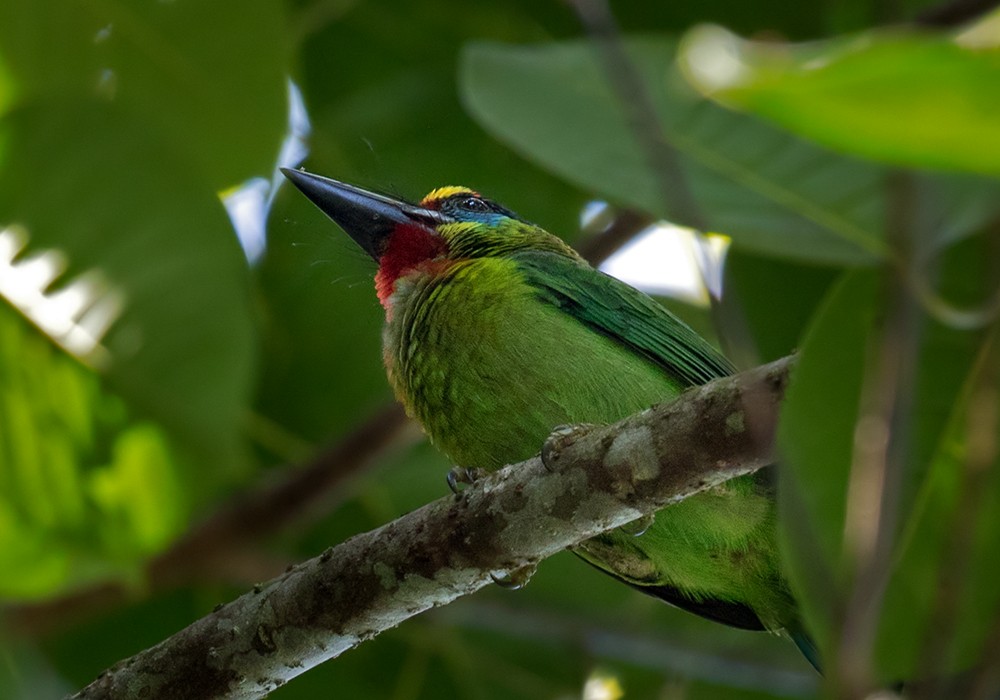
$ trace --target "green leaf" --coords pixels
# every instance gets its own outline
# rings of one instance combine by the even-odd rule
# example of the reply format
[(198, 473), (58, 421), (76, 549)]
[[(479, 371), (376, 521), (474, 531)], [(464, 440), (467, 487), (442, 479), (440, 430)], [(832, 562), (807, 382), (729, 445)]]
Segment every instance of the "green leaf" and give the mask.
[(14, 91), (15, 93), (14, 81), (4, 60), (2, 54), (0, 54), (0, 115), (7, 111), (14, 101)]
[[(900, 528), (896, 559), (886, 593), (876, 652), (880, 666), (893, 678), (915, 669), (923, 675), (945, 675), (968, 667), (977, 659), (1000, 614), (1000, 593), (994, 575), (1000, 564), (1000, 457), (995, 443), (1000, 427), (996, 406), (1000, 398), (1000, 357), (996, 348), (1000, 327), (994, 319), (990, 327), (961, 330), (945, 323), (955, 318), (946, 315), (926, 323), (916, 384), (918, 402), (915, 408), (912, 451), (917, 473), (901, 499), (909, 515)], [(996, 246), (985, 237), (975, 237), (950, 248), (943, 259), (937, 283), (941, 297), (958, 309), (980, 308), (996, 291)]]
[[(664, 135), (676, 148), (694, 196), (711, 229), (731, 236), (744, 248), (767, 254), (842, 264), (870, 261), (883, 253), (882, 169), (835, 155), (747, 117), (728, 112), (696, 96), (671, 70), (675, 44), (665, 39), (636, 39), (628, 41), (629, 54), (657, 108)], [(618, 202), (671, 218), (678, 214), (666, 209), (656, 178), (591, 45), (584, 41), (526, 47), (487, 43), (471, 44), (463, 54), (460, 78), (463, 98), (469, 111), (491, 133), (568, 180)]]
[(0, 637), (0, 696), (10, 700), (33, 700), (37, 698), (46, 698), (63, 697), (73, 692), (73, 688), (55, 672), (50, 661), (32, 644), (23, 638), (7, 639)]
[(134, 576), (139, 561), (162, 548), (184, 526), (191, 500), (180, 486), (180, 456), (158, 425), (133, 420), (122, 401), (102, 388), (98, 376), (62, 351), (5, 304), (0, 304), (0, 599), (37, 599), (105, 576)]
[[(905, 428), (897, 424), (891, 440), (904, 459), (902, 482), (892, 492), (898, 517), (888, 583), (882, 603), (875, 662), (882, 680), (914, 679), (933, 672), (945, 677), (975, 662), (1000, 604), (991, 567), (1000, 566), (1000, 548), (996, 545), (1000, 514), (1000, 470), (983, 467), (975, 488), (965, 464), (971, 445), (968, 436), (972, 388), (984, 386), (985, 375), (996, 399), (996, 355), (984, 360), (990, 338), (984, 331), (951, 327), (920, 309), (910, 341), (916, 343), (916, 373), (910, 385), (900, 389), (913, 397), (902, 412), (909, 418)], [(856, 581), (844, 548), (845, 516), (860, 403), (869, 363), (884, 341), (884, 311), (879, 278), (871, 272), (849, 274), (832, 291), (803, 338), (800, 360), (783, 406), (779, 440), (782, 457), (780, 503), (783, 515), (781, 537), (790, 575), (810, 626), (825, 651), (836, 647), (839, 631), (838, 619)], [(940, 275), (941, 292), (968, 304), (983, 299), (990, 286), (989, 247), (983, 237), (975, 237), (947, 251)], [(943, 616), (942, 581), (951, 581), (958, 602)], [(955, 555), (964, 541), (968, 546), (961, 573), (956, 573)], [(985, 430), (997, 434), (992, 422)]]
[(994, 575), (1000, 565), (1000, 454), (995, 447), (1000, 428), (996, 406), (1000, 393), (997, 371), (998, 357), (994, 338), (982, 347), (980, 361), (970, 374), (935, 454), (912, 516), (898, 546), (899, 555), (886, 594), (876, 656), (887, 677), (904, 677), (899, 674), (947, 675), (973, 666), (986, 646), (1000, 614), (1000, 593)]
[(804, 332), (806, 325), (836, 277), (836, 271), (831, 268), (797, 264), (791, 261), (755, 255), (734, 245), (726, 252), (723, 288), (723, 314), (735, 313), (746, 327), (755, 350), (754, 364), (772, 361), (794, 352)]
[(995, 118), (1000, 109), (1000, 49), (967, 47), (946, 36), (883, 31), (801, 45), (746, 41), (718, 27), (703, 27), (692, 32), (685, 41), (681, 59), (696, 86), (719, 101), (764, 117), (792, 131), (831, 148), (896, 165), (962, 170), (987, 175), (1000, 175), (1000, 122)]
[(375, 296), (373, 279), (375, 264), (334, 224), (298, 192), (285, 188), (274, 201), (268, 224), (268, 251), (252, 273), (262, 299), (262, 358), (261, 379), (256, 398), (257, 411), (290, 428), (298, 437), (320, 443), (357, 425), (367, 415), (392, 399), (381, 355), (381, 328), (385, 315)]
[[(197, 496), (206, 498), (241, 465), (241, 426), (251, 387), (254, 344), (245, 261), (222, 205), (186, 159), (176, 153), (136, 116), (105, 104), (70, 100), (39, 104), (13, 111), (0, 122), (0, 222), (15, 223), (27, 231), (28, 243), (22, 258), (43, 253), (66, 261), (66, 271), (45, 290), (50, 297), (87, 280), (100, 280), (90, 292), (92, 309), (104, 304), (115, 321), (101, 341), (106, 380), (139, 416), (161, 423), (200, 463)], [(85, 326), (86, 310), (69, 319)]]
[[(212, 2), (131, 2), (127, 0), (84, 0), (60, 4), (57, 11), (50, 3), (31, 0), (6, 0), (0, 4), (0, 46), (19, 102), (66, 97), (104, 98), (132, 111), (151, 128), (168, 134), (177, 149), (185, 151), (217, 191), (257, 174), (270, 172), (285, 125), (288, 54), (284, 32), (275, 30), (284, 24), (282, 3), (272, 0), (216, 0)], [(134, 168), (155, 167), (152, 161), (137, 160)]]
[(876, 314), (877, 276), (870, 271), (847, 274), (831, 291), (809, 327), (801, 346), (799, 360), (783, 404), (778, 439), (781, 457), (779, 497), (781, 536), (790, 575), (810, 628), (823, 649), (828, 649), (835, 632), (834, 616), (848, 580), (841, 568), (841, 550), (847, 482), (851, 463), (853, 438), (864, 369), (866, 341)]

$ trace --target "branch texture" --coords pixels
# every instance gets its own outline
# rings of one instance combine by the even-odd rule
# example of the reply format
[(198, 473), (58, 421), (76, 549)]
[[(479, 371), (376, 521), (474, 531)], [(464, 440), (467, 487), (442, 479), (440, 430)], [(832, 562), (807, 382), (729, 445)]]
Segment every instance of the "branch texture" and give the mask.
[(734, 477), (773, 462), (773, 441), (778, 412), (793, 359), (788, 358), (687, 392), (672, 403), (658, 405), (611, 426), (586, 426), (559, 431), (548, 439), (540, 455), (481, 479), (459, 495), (442, 498), (375, 530), (357, 536), (221, 607), (169, 638), (108, 670), (74, 698), (259, 698), (312, 667), (334, 657), (417, 614), (480, 589), (498, 577), (531, 566), (557, 552)]

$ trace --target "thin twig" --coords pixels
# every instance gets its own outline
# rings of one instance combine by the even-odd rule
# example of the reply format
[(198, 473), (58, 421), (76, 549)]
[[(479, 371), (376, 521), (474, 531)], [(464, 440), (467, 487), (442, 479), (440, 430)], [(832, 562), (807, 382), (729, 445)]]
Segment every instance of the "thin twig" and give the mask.
[(636, 140), (648, 159), (651, 175), (655, 178), (667, 210), (677, 222), (702, 232), (709, 231), (707, 222), (694, 197), (682, 169), (676, 150), (670, 143), (663, 131), (658, 111), (635, 66), (626, 51), (612, 13), (605, 0), (569, 0), (588, 33), (599, 45), (611, 88), (617, 93), (619, 102), (627, 114)]
[(875, 686), (872, 660), (882, 603), (889, 579), (899, 520), (900, 500), (908, 456), (921, 319), (920, 308), (906, 286), (908, 262), (914, 259), (913, 220), (914, 183), (910, 175), (897, 171), (886, 184), (889, 203), (888, 240), (903, 261), (904, 271), (890, 267), (885, 274), (888, 298), (883, 328), (878, 334), (863, 376), (862, 394), (856, 429), (845, 514), (844, 545), (845, 565), (855, 575), (843, 619), (833, 680), (846, 698), (864, 698)]

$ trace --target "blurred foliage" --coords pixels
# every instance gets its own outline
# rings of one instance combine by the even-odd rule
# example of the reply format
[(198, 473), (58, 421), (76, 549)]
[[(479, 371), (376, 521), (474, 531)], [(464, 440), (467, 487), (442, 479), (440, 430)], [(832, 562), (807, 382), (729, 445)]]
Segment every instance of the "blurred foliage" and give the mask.
[[(766, 117), (791, 130), (833, 148), (907, 166), (955, 169), (994, 175), (1000, 174), (1000, 124), (992, 117), (1000, 108), (1000, 93), (995, 88), (996, 73), (1000, 68), (1000, 30), (995, 25), (980, 45), (970, 38), (960, 44), (949, 37), (918, 35), (865, 34), (795, 48), (744, 41), (720, 28), (706, 27), (692, 33), (683, 51), (682, 61), (694, 83), (714, 97)], [(707, 52), (727, 57), (718, 64), (699, 63), (697, 58)], [(961, 132), (954, 131), (954, 124), (963, 124)]]
[(128, 410), (121, 399), (102, 390), (97, 377), (50, 344), (5, 305), (0, 308), (0, 394), (3, 431), (0, 435), (0, 494), (0, 568), (6, 573), (0, 581), (0, 596), (8, 599), (45, 597), (59, 591), (69, 579), (75, 586), (116, 573), (132, 573), (145, 556), (161, 547), (185, 525), (187, 496), (178, 486), (177, 466), (161, 429), (155, 423), (128, 421)]
[[(988, 422), (978, 427), (994, 438), (1000, 431), (995, 414), (970, 415), (970, 404), (981, 391), (996, 391), (998, 385), (995, 329), (960, 329), (920, 312), (911, 322), (917, 327), (916, 365), (909, 386), (908, 425), (896, 447), (903, 455), (901, 482), (896, 486), (897, 517), (895, 557), (886, 591), (878, 642), (879, 663), (885, 678), (915, 678), (926, 671), (927, 640), (935, 636), (946, 591), (941, 584), (954, 574), (957, 556), (967, 557), (958, 576), (959, 602), (950, 602), (948, 659), (934, 662), (953, 671), (972, 665), (997, 622), (1000, 598), (988, 567), (1000, 557), (995, 537), (1000, 493), (1000, 456), (995, 451), (980, 465), (971, 451), (969, 427), (977, 420)], [(784, 533), (793, 575), (813, 629), (831, 652), (838, 624), (830, 615), (846, 600), (854, 575), (849, 549), (852, 541), (846, 519), (852, 463), (859, 446), (859, 410), (874, 400), (869, 389), (884, 360), (874, 355), (885, 327), (886, 303), (876, 276), (868, 272), (851, 274), (835, 288), (805, 334), (796, 380), (786, 399), (780, 439), (787, 462), (780, 493), (787, 512), (805, 512), (809, 515), (788, 519)], [(976, 264), (997, 249), (979, 236), (951, 250), (944, 266), (958, 272), (943, 279), (948, 297), (982, 300), (996, 280), (996, 271)], [(961, 536), (952, 528), (967, 517)], [(803, 530), (811, 535), (808, 543), (802, 543)], [(966, 545), (958, 545), (955, 538), (967, 538)], [(963, 554), (954, 549), (960, 546), (971, 548)], [(897, 355), (890, 362), (907, 362)]]
[[(290, 82), (300, 91), (311, 121), (309, 169), (412, 198), (446, 182), (474, 186), (566, 238), (577, 240), (581, 208), (595, 197), (663, 217), (676, 217), (601, 59), (565, 3), (352, 0), (82, 1), (67, 4), (10, 0), (0, 3), (0, 228), (14, 224), (25, 249), (5, 260), (13, 233), (0, 243), (0, 391), (0, 599), (46, 603), (106, 581), (126, 586), (129, 600), (74, 623), (76, 610), (54, 607), (46, 636), (10, 632), (0, 640), (0, 698), (51, 698), (180, 628), (254, 581), (250, 572), (272, 572), (443, 495), (446, 460), (425, 444), (396, 449), (343, 483), (324, 517), (255, 545), (243, 570), (207, 571), (178, 590), (160, 591), (143, 565), (240, 491), (281, 476), (352, 429), (391, 398), (380, 363), (381, 310), (371, 289), (372, 264), (303, 198), (283, 187), (269, 203), (266, 254), (248, 265), (218, 195), (253, 177), (272, 181), (285, 123)], [(912, 399), (900, 431), (903, 455), (893, 553), (873, 657), (883, 678), (962, 668), (982, 656), (986, 636), (997, 633), (1000, 598), (991, 580), (1000, 563), (1000, 473), (988, 400), (997, 390), (996, 314), (989, 302), (997, 283), (996, 109), (1000, 72), (995, 49), (955, 42), (953, 32), (879, 27), (912, 19), (932, 4), (926, 0), (810, 4), (620, 0), (613, 7), (664, 139), (675, 147), (696, 208), (712, 230), (731, 236), (719, 335), (749, 358), (768, 361), (798, 349), (802, 356), (781, 424), (783, 547), (808, 620), (825, 651), (833, 651), (855, 576), (843, 530), (859, 406), (892, 304), (886, 293), (906, 256), (897, 241), (909, 235), (917, 256)], [(811, 697), (817, 682), (792, 645), (781, 639), (723, 628), (638, 595), (565, 554), (546, 561), (523, 592), (488, 590), (419, 618), (286, 685), (274, 697), (574, 698), (592, 677), (614, 678), (628, 698)], [(707, 37), (724, 38), (742, 79), (707, 98), (689, 84)], [(115, 321), (88, 351), (72, 345), (41, 310), (83, 288), (87, 298), (63, 310), (70, 327), (93, 328), (97, 309)], [(682, 316), (707, 329), (707, 311), (667, 301)], [(14, 271), (32, 284), (34, 297), (10, 294)]]

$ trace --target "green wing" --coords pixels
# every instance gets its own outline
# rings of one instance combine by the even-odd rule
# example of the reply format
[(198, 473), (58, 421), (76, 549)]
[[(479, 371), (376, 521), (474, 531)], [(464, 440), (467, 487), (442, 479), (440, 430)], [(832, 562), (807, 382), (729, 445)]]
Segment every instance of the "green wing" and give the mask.
[(525, 251), (511, 257), (544, 302), (552, 304), (598, 332), (642, 355), (660, 367), (683, 387), (702, 384), (736, 372), (731, 363), (712, 346), (660, 304), (636, 289), (581, 262), (557, 253)]
[[(554, 253), (531, 251), (512, 255), (519, 270), (536, 290), (539, 298), (571, 315), (589, 327), (647, 358), (675, 379), (681, 387), (701, 384), (734, 373), (736, 369), (715, 348), (653, 299), (624, 283), (589, 267), (586, 263)], [(751, 607), (742, 601), (721, 600), (705, 595), (693, 596), (669, 585), (637, 585), (621, 579), (638, 590), (699, 615), (718, 622), (745, 629), (762, 630), (765, 626)], [(768, 477), (763, 470), (753, 477), (765, 491), (769, 490)], [(584, 557), (590, 563), (617, 578), (614, 572)]]

